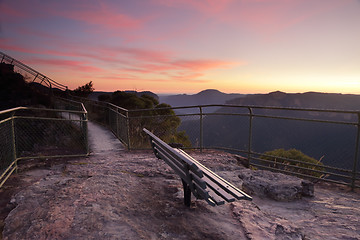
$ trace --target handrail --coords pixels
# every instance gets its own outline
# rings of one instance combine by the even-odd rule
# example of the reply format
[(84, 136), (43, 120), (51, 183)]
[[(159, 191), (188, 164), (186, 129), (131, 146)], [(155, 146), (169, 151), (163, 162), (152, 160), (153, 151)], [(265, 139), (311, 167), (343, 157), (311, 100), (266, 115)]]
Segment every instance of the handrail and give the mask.
[[(320, 165), (325, 169), (311, 169), (317, 164), (306, 163), (306, 166), (310, 166), (309, 171), (326, 174), (326, 178), (321, 178), (306, 174), (302, 174), (295, 172), (292, 174), (325, 181), (334, 182), (347, 185), (353, 189), (359, 187), (356, 181), (360, 178), (357, 165), (360, 151), (360, 110), (317, 109), (313, 108), (301, 108), (285, 107), (219, 104), (199, 105), (180, 107), (172, 107), (145, 109), (127, 110), (110, 103), (102, 101), (95, 101), (88, 99), (83, 99), (82, 101), (109, 110), (102, 112), (102, 123), (108, 126), (113, 133), (126, 145), (129, 150), (134, 149), (143, 149), (148, 148), (141, 145), (141, 135), (137, 132), (143, 128), (147, 121), (137, 121), (137, 119), (151, 119), (159, 117), (157, 114), (147, 114), (151, 112), (164, 110), (199, 109), (196, 111), (189, 111), (189, 113), (175, 112), (175, 116), (180, 117), (191, 116), (199, 116), (197, 139), (199, 145), (193, 148), (200, 149), (218, 149), (227, 150), (230, 152), (240, 152), (246, 154), (250, 165), (261, 168), (267, 168), (265, 164), (259, 164), (261, 162), (267, 161), (257, 157), (265, 154), (254, 151), (253, 146), (254, 136), (253, 129), (257, 128), (252, 122), (262, 118), (287, 120), (294, 121), (314, 122), (355, 127), (356, 141), (354, 145), (353, 167), (340, 168), (340, 167), (328, 165)], [(226, 148), (214, 145), (208, 146), (204, 146), (203, 135), (209, 129), (203, 129), (206, 118), (216, 115), (231, 115), (244, 117), (248, 119), (247, 132), (248, 137), (244, 146), (248, 149)], [(208, 112), (205, 108), (215, 108), (223, 108), (214, 112)], [(165, 111), (165, 115), (161, 115), (162, 118), (174, 116), (172, 113)], [(303, 166), (292, 166), (296, 169), (304, 170)], [(300, 161), (283, 158), (296, 164)], [(334, 180), (328, 176), (337, 177), (343, 180)], [(309, 113), (300, 117), (299, 112)], [(337, 118), (338, 115), (345, 116), (350, 116), (345, 118)], [(273, 170), (278, 171), (283, 171), (280, 169), (269, 167)], [(126, 115), (120, 112), (120, 109), (125, 111)], [(138, 141), (138, 145), (132, 143)], [(90, 107), (89, 110), (96, 111)], [(240, 110), (234, 110), (235, 107)]]
[(19, 68), (25, 71), (35, 77), (32, 81), (33, 82), (37, 79), (41, 80), (40, 84), (41, 84), (45, 81), (47, 85), (50, 89), (57, 88), (64, 91), (68, 90), (67, 86), (57, 82), (39, 72), (35, 70), (23, 63), (19, 61), (0, 51), (1, 63), (6, 62)]
[(39, 108), (29, 107), (19, 107), (8, 109), (1, 111), (0, 110), (0, 115), (3, 114), (11, 112), (15, 112), (19, 110), (36, 110), (40, 111), (55, 112), (60, 112), (77, 113), (82, 113), (80, 114), (88, 113), (82, 103), (83, 110), (81, 111), (72, 110), (60, 109)]
[[(347, 113), (349, 114), (360, 113), (360, 110), (351, 110), (329, 109), (324, 109), (306, 108), (302, 108), (282, 107), (268, 106), (246, 105), (224, 104), (208, 104), (206, 105), (194, 105), (188, 106), (174, 107), (156, 108), (156, 110), (182, 109), (196, 108), (203, 107), (201, 108), (211, 107), (224, 107), (241, 108), (248, 109), (246, 108), (259, 109), (276, 110), (297, 111), (320, 112), (339, 113)], [(128, 110), (129, 112), (146, 111), (152, 111), (155, 109), (137, 109), (133, 110)]]

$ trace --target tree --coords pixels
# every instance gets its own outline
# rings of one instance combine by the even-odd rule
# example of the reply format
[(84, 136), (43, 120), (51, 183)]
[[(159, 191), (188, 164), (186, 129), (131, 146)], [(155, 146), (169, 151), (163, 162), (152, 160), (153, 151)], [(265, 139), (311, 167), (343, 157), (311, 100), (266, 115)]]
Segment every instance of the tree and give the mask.
[(35, 83), (28, 83), (23, 75), (14, 71), (14, 66), (10, 64), (0, 63), (0, 110), (20, 106), (28, 106), (41, 105), (49, 107), (52, 104), (50, 96), (47, 95), (41, 91), (44, 87), (39, 84)]
[(92, 81), (89, 81), (91, 82), (84, 84), (86, 85), (80, 86), (77, 88), (73, 90), (73, 94), (76, 96), (81, 97), (85, 97), (85, 98), (89, 96), (95, 89), (94, 89)]
[[(128, 114), (129, 118), (129, 132), (130, 134), (132, 147), (136, 147), (140, 148), (148, 144), (148, 137), (143, 134), (142, 130), (144, 127), (151, 131), (156, 135), (165, 141), (171, 143), (179, 143), (186, 147), (191, 147), (191, 143), (186, 134), (177, 130), (181, 122), (180, 118), (176, 116), (175, 112), (172, 110), (170, 105), (163, 103), (159, 104), (158, 100), (152, 96), (144, 94), (139, 97), (134, 93), (130, 93), (121, 91), (117, 91), (109, 95), (100, 95), (98, 99), (100, 100), (104, 100), (120, 107), (130, 110)], [(105, 118), (108, 114), (104, 114)]]

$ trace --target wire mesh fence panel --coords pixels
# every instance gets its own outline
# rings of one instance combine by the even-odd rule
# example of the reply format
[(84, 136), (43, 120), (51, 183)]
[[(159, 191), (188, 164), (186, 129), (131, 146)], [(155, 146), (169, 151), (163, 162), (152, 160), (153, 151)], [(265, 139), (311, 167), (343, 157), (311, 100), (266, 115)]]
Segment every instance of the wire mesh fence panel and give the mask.
[(0, 137), (1, 141), (0, 142), (0, 174), (2, 174), (7, 167), (15, 160), (14, 149), (13, 129), (12, 124), (12, 119), (8, 119), (0, 122)]
[(117, 111), (113, 109), (109, 109), (108, 114), (109, 115), (108, 118), (109, 119), (108, 122), (109, 128), (117, 137), (118, 135), (118, 124), (117, 126), (118, 121), (117, 120), (118, 116)]
[(202, 142), (200, 118), (200, 115), (190, 115), (188, 116), (180, 116), (181, 122), (178, 129), (182, 134), (188, 138), (191, 144), (190, 146), (187, 147), (197, 148), (204, 147), (200, 145), (202, 144)]
[(70, 155), (87, 154), (87, 146), (86, 137), (79, 121), (54, 119), (41, 119), (25, 118), (15, 118), (15, 139), (17, 150), (17, 157), (35, 157), (59, 155)]
[(117, 133), (116, 135), (121, 142), (127, 145), (128, 145), (129, 141), (128, 136), (128, 122), (126, 116), (123, 115), (119, 113), (117, 113), (117, 119), (116, 117), (117, 122), (116, 123), (117, 129)]
[[(309, 174), (313, 176), (324, 177), (331, 179), (339, 180), (350, 183), (351, 172), (353, 168), (355, 155), (355, 142), (357, 130), (355, 126), (344, 124), (295, 120), (254, 117), (253, 121), (252, 138), (252, 144), (251, 148), (253, 152), (260, 153), (257, 160), (253, 160), (253, 163), (275, 168)], [(266, 152), (279, 153), (280, 149), (287, 151), (295, 149), (314, 159), (309, 161), (318, 165), (318, 167), (297, 162), (287, 161), (277, 158), (264, 158), (261, 154)], [(298, 168), (293, 166), (305, 167), (305, 169)], [(271, 161), (263, 161), (260, 159), (273, 160)], [(313, 171), (307, 171), (306, 169), (315, 169)], [(345, 175), (343, 177), (337, 175)], [(272, 162), (277, 161), (281, 163)], [(343, 171), (339, 169), (348, 170)]]
[(241, 150), (246, 151), (248, 150), (249, 134), (249, 117), (244, 116), (228, 115), (210, 115), (203, 118), (204, 124), (204, 143), (206, 147), (224, 147), (228, 148)]
[(71, 100), (58, 98), (55, 98), (54, 103), (54, 108), (57, 109), (70, 110), (77, 111), (81, 111), (83, 110), (80, 102), (76, 102)]
[(85, 104), (85, 106), (87, 110), (89, 115), (89, 119), (96, 122), (107, 126), (109, 121), (108, 118), (109, 113), (108, 115), (109, 110), (107, 106), (102, 105), (99, 103), (92, 101), (86, 101)]

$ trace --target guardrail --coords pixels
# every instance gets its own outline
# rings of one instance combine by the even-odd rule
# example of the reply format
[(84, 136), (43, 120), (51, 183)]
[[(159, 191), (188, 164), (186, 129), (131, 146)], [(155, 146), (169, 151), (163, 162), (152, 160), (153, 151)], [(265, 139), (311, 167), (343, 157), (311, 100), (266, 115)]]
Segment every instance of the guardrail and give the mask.
[(67, 86), (64, 85), (59, 83), (44, 75), (35, 70), (23, 63), (19, 61), (0, 51), (0, 53), (1, 63), (5, 63), (13, 65), (16, 69), (15, 70), (19, 71), (25, 78), (26, 74), (30, 74), (30, 75), (35, 78), (29, 80), (32, 82), (36, 81), (41, 84), (49, 88), (50, 90), (55, 89), (59, 89), (63, 91), (64, 91), (68, 90)]
[(17, 163), (22, 160), (29, 159), (41, 159), (70, 157), (86, 156), (89, 154), (87, 130), (87, 112), (82, 103), (77, 103), (77, 110), (66, 110), (69, 106), (74, 107), (76, 103), (66, 100), (57, 101), (58, 106), (65, 109), (49, 109), (21, 107), (0, 111), (0, 188), (9, 177), (17, 168)]
[[(242, 154), (246, 157), (249, 165), (257, 168), (277, 171), (313, 180), (320, 180), (348, 185), (353, 188), (360, 187), (359, 166), (360, 111), (351, 111), (316, 109), (227, 105), (205, 105), (157, 109), (157, 113), (161, 110), (171, 110), (175, 114), (155, 114), (154, 109), (138, 110), (127, 110), (108, 103), (82, 99), (89, 112), (89, 118), (105, 125), (125, 144), (128, 149), (151, 149), (142, 133), (141, 129), (145, 127), (153, 131), (160, 136), (172, 135), (175, 131), (185, 131), (186, 135), (191, 142), (191, 148), (200, 150), (207, 149), (219, 149), (233, 153)], [(305, 163), (291, 159), (278, 158), (277, 162), (270, 161), (265, 157), (272, 157), (263, 153), (278, 148), (294, 149), (300, 150), (306, 154), (310, 152), (317, 156), (310, 156), (318, 159), (319, 164), (311, 163)], [(173, 121), (174, 117), (181, 119), (181, 123), (175, 130), (167, 127), (164, 123)]]

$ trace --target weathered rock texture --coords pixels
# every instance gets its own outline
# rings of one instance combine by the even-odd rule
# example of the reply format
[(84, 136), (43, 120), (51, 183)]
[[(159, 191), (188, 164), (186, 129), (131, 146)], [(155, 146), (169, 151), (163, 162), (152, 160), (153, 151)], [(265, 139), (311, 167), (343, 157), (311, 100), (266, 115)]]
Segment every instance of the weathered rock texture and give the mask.
[[(67, 162), (58, 161), (51, 165), (45, 165), (41, 169), (25, 171), (13, 177), (29, 179), (26, 186), (16, 193), (9, 202), (15, 207), (6, 217), (3, 238), (7, 240), (16, 239), (163, 239), (303, 239), (360, 239), (360, 194), (330, 185), (316, 186), (315, 197), (283, 202), (258, 197), (255, 193), (253, 201), (238, 201), (218, 207), (212, 207), (202, 200), (193, 200), (191, 208), (186, 208), (183, 204), (182, 186), (180, 180), (165, 163), (156, 159), (151, 152), (137, 152), (113, 151), (109, 145), (104, 147), (92, 145), (94, 154), (88, 158), (75, 159)], [(237, 176), (245, 171), (230, 154), (214, 151), (209, 151), (204, 153), (190, 152), (192, 156), (240, 188), (243, 181)], [(4, 196), (1, 191), (0, 197)]]
[(314, 196), (314, 185), (310, 182), (291, 176), (279, 173), (272, 172), (263, 170), (258, 170), (242, 169), (239, 174), (239, 178), (243, 180), (243, 187), (251, 194), (255, 194), (263, 197), (265, 196), (275, 200), (282, 201), (290, 201), (302, 198), (303, 196), (312, 197)]

